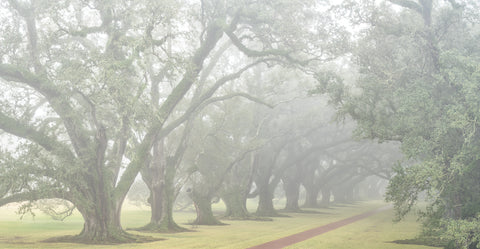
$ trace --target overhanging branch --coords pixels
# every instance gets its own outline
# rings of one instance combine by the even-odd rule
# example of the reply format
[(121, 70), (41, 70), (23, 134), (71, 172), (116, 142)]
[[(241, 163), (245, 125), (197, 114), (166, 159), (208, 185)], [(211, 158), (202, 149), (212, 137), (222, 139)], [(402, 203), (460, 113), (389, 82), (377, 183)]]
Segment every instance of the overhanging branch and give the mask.
[(55, 139), (46, 135), (27, 125), (22, 123), (17, 120), (10, 117), (1, 112), (0, 113), (0, 128), (6, 132), (19, 137), (24, 138), (33, 142), (39, 145), (46, 150), (57, 156), (61, 158), (72, 158), (74, 157), (72, 153), (68, 147)]
[(286, 61), (294, 64), (303, 65), (307, 64), (310, 60), (302, 61), (294, 58), (290, 55), (292, 51), (283, 50), (279, 49), (272, 49), (260, 51), (255, 50), (247, 48), (235, 34), (230, 30), (226, 30), (225, 32), (232, 42), (240, 51), (246, 55), (246, 56), (255, 58), (262, 57), (274, 56), (277, 57), (284, 58)]
[(245, 71), (254, 66), (260, 63), (269, 61), (266, 59), (262, 59), (264, 60), (259, 60), (250, 64), (245, 66), (235, 73), (225, 76), (220, 79), (210, 88), (203, 94), (190, 104), (189, 108), (184, 112), (182, 116), (172, 122), (162, 130), (159, 134), (159, 138), (163, 137), (169, 134), (173, 130), (188, 119), (192, 113), (197, 112), (201, 110), (211, 103), (207, 100), (215, 93), (218, 88), (227, 83), (240, 77)]
[(259, 104), (264, 105), (270, 108), (274, 108), (274, 105), (268, 103), (258, 98), (247, 93), (234, 93), (226, 95), (212, 98), (202, 104), (203, 105), (208, 105), (214, 102), (225, 101), (223, 100), (231, 99), (237, 97), (242, 97)]
[(82, 120), (81, 121), (75, 111), (67, 100), (65, 94), (60, 91), (59, 89), (46, 79), (28, 71), (9, 64), (0, 64), (0, 77), (6, 80), (25, 84), (31, 87), (44, 96), (58, 115), (61, 117), (69, 135), (76, 152), (83, 157), (85, 149), (90, 147), (88, 135), (81, 126)]
[(35, 201), (43, 199), (48, 199), (57, 198), (66, 200), (71, 201), (71, 200), (67, 198), (63, 192), (59, 191), (40, 192), (38, 191), (29, 191), (27, 192), (23, 192), (14, 194), (1, 198), (0, 199), (0, 207), (5, 205), (11, 203), (26, 201)]

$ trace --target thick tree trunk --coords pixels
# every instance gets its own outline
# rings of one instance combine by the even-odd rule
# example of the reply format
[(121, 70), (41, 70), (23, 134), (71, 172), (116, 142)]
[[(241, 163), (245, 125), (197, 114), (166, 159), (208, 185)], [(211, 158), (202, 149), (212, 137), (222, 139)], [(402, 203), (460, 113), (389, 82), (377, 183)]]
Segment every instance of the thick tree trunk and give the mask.
[(159, 223), (159, 231), (166, 232), (178, 232), (187, 231), (187, 229), (181, 227), (174, 221), (173, 216), (173, 209), (176, 197), (175, 192), (175, 187), (174, 183), (176, 171), (174, 164), (169, 163), (166, 168), (165, 177), (165, 184), (163, 190), (163, 194), (164, 198), (162, 198), (162, 206), (161, 210), (162, 210)]
[(150, 196), (149, 201), (151, 209), (151, 213), (150, 224), (159, 224), (163, 214), (164, 188), (163, 184), (151, 184), (150, 189)]
[(176, 224), (173, 218), (173, 207), (175, 199), (175, 192), (174, 181), (176, 173), (175, 162), (166, 160), (166, 157), (164, 153), (164, 141), (162, 140), (156, 142), (153, 148), (153, 152), (152, 163), (142, 171), (142, 177), (149, 188), (150, 192), (149, 202), (151, 207), (151, 218), (148, 224), (135, 230), (141, 231), (162, 232), (180, 232), (188, 230)]
[(175, 232), (181, 232), (186, 231), (189, 229), (183, 228), (176, 223), (173, 218), (174, 193), (167, 193), (168, 191), (164, 188), (152, 191), (151, 196), (151, 217), (150, 222), (146, 225), (140, 228), (134, 230), (140, 231), (161, 232), (166, 232), (170, 233)]
[(300, 208), (298, 204), (299, 199), (300, 183), (294, 180), (284, 180), (283, 184), (286, 197), (286, 200), (285, 211), (294, 212), (299, 212)]
[(337, 203), (348, 203), (346, 196), (345, 190), (340, 188), (336, 188), (332, 190), (332, 191), (334, 198), (334, 202)]
[(83, 229), (81, 233), (77, 236), (77, 240), (85, 243), (98, 244), (104, 244), (119, 243), (132, 242), (133, 237), (126, 233), (118, 222), (116, 222), (117, 218), (116, 218), (114, 213), (106, 212), (108, 213), (103, 212), (99, 213), (95, 212), (86, 212), (81, 214), (85, 221)]
[(330, 204), (331, 194), (331, 190), (328, 188), (322, 188), (321, 192), (322, 194), (322, 198), (320, 204), (321, 207), (328, 207)]
[(281, 216), (275, 209), (273, 203), (274, 191), (274, 187), (270, 186), (269, 181), (269, 176), (268, 178), (264, 177), (261, 181), (256, 181), (256, 185), (258, 189), (258, 195), (259, 199), (258, 206), (256, 211), (256, 215), (258, 216), (267, 217), (277, 217)]
[(273, 203), (273, 194), (269, 193), (268, 189), (261, 189), (263, 190), (259, 190), (259, 201), (258, 206), (256, 211), (256, 215), (261, 216), (271, 217), (278, 216), (278, 214), (274, 208)]
[(345, 200), (348, 202), (353, 202), (355, 201), (355, 197), (354, 188), (352, 187), (347, 187), (349, 188), (345, 189)]
[(230, 219), (241, 219), (239, 220), (247, 219), (251, 216), (248, 211), (246, 207), (246, 200), (247, 198), (244, 190), (237, 186), (237, 188), (230, 188), (221, 195), (222, 199), (226, 206), (226, 211), (224, 217)]
[(225, 225), (217, 219), (213, 214), (211, 202), (211, 197), (203, 195), (193, 190), (191, 194), (191, 197), (194, 203), (195, 209), (196, 209), (197, 217), (193, 224), (198, 225)]
[(120, 223), (120, 217), (122, 201), (116, 203), (110, 198), (104, 198), (106, 199), (89, 202), (90, 206), (82, 203), (84, 205), (77, 205), (77, 208), (84, 218), (84, 227), (79, 235), (72, 237), (64, 237), (57, 239), (51, 239), (57, 241), (72, 242), (76, 242), (90, 244), (114, 244), (123, 243), (140, 242), (151, 241), (156, 240), (150, 237), (144, 237), (131, 234), (124, 231)]
[[(82, 215), (85, 223), (83, 229), (80, 234), (72, 238), (63, 238), (67, 241), (72, 240), (76, 242), (92, 244), (109, 244), (134, 242), (138, 242), (144, 239), (140, 236), (129, 234), (123, 230), (120, 220), (121, 210), (123, 202), (125, 196), (121, 196), (116, 199), (111, 195), (113, 184), (113, 179), (109, 173), (103, 167), (103, 161), (99, 155), (100, 159), (96, 159), (95, 163), (91, 162), (92, 167), (89, 168), (89, 172), (95, 173), (85, 175), (87, 187), (82, 190), (83, 196), (79, 199), (73, 201), (79, 211)], [(101, 146), (97, 153), (101, 155)]]
[(314, 208), (318, 207), (318, 196), (320, 189), (317, 187), (306, 187), (304, 184), (306, 192), (305, 201), (303, 207), (308, 208)]

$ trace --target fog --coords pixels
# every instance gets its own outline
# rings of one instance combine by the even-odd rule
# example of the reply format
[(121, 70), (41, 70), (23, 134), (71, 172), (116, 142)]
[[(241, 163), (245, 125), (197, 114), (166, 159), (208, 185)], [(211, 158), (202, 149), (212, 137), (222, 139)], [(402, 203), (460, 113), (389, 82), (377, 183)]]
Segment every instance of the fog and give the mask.
[[(149, 210), (149, 221), (137, 231), (182, 232), (189, 230), (174, 220), (174, 212), (189, 210), (195, 217), (190, 223), (196, 225), (223, 225), (225, 220), (260, 220), (340, 205), (372, 200), (393, 203), (395, 219), (402, 220), (420, 202), (425, 226), (460, 248), (477, 245), (480, 238), (467, 234), (477, 234), (480, 197), (479, 124), (480, 5), (474, 0), (296, 1), (203, 0), (199, 1), (111, 1), (83, 0), (61, 1), (8, 0), (0, 3), (0, 205), (20, 205), (20, 215), (40, 210), (56, 219), (62, 220), (79, 213), (85, 225), (79, 234), (59, 241), (104, 244), (150, 240), (126, 232), (121, 221), (123, 207), (131, 205)], [(451, 229), (457, 222), (467, 222), (461, 233)]]

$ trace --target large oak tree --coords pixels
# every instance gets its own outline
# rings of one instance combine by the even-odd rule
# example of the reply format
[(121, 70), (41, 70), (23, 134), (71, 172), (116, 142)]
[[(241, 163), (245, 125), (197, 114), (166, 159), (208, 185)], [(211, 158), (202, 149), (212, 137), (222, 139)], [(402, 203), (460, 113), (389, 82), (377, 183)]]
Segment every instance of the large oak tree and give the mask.
[[(347, 104), (342, 107), (359, 123), (358, 132), (361, 136), (375, 139), (400, 141), (405, 155), (412, 160), (396, 169), (396, 174), (390, 183), (386, 199), (393, 202), (399, 219), (408, 213), (424, 192), (427, 196), (428, 207), (425, 211), (425, 226), (435, 229), (450, 227), (456, 248), (474, 246), (479, 240), (478, 236), (473, 236), (479, 221), (474, 219), (479, 212), (479, 142), (478, 108), (479, 70), (478, 22), (480, 14), (476, 1), (391, 0), (389, 4), (373, 7), (378, 9), (360, 20), (367, 20), (369, 27), (362, 34), (355, 56), (355, 61), (359, 67), (359, 78), (356, 90)], [(452, 226), (448, 224), (459, 224), (455, 220), (471, 221), (470, 226)], [(395, 5), (395, 9), (391, 8), (391, 3)]]
[[(332, 59), (343, 50), (343, 35), (333, 36), (338, 43), (324, 41), (335, 27), (325, 24), (327, 19), (317, 13), (321, 8), (310, 8), (314, 1), (277, 1), (267, 2), (245, 1), (101, 1), (27, 1), (9, 0), (0, 2), (1, 21), (0, 32), (0, 83), (4, 94), (0, 111), (0, 128), (6, 137), (13, 138), (9, 148), (2, 148), (0, 192), (0, 205), (13, 202), (58, 198), (71, 201), (81, 213), (85, 222), (82, 233), (70, 239), (90, 243), (115, 243), (135, 241), (139, 238), (124, 232), (120, 222), (121, 207), (127, 193), (139, 172), (158, 157), (157, 149), (168, 134), (185, 122), (223, 83), (237, 77), (253, 63), (272, 61), (278, 64), (304, 67)], [(243, 55), (230, 75), (218, 69), (213, 86), (207, 87), (199, 101), (192, 100), (189, 108), (178, 110), (178, 106), (186, 106), (184, 98), (200, 87), (198, 79), (208, 61), (214, 60), (214, 54), (228, 41)]]

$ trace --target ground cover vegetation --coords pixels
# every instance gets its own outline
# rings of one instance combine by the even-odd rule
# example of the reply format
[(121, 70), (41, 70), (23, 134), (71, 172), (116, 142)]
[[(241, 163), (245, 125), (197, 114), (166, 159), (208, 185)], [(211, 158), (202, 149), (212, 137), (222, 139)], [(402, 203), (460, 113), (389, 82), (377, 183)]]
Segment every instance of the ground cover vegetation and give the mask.
[[(0, 206), (20, 202), (19, 213), (26, 214), (38, 208), (55, 219), (63, 219), (79, 211), (83, 225), (80, 233), (54, 237), (51, 241), (110, 244), (159, 240), (155, 233), (187, 232), (193, 225), (220, 225), (237, 220), (263, 221), (335, 203), (349, 203), (359, 198), (382, 196), (387, 181), (387, 200), (394, 203), (397, 219), (403, 218), (418, 200), (424, 198), (429, 203), (422, 213), (426, 235), (440, 238), (452, 247), (474, 248), (478, 246), (480, 200), (479, 129), (479, 38), (480, 8), (474, 0), (436, 0), (344, 1), (337, 3), (310, 0), (292, 1), (222, 1), (214, 0), (192, 1), (128, 1), (63, 0), (55, 2), (40, 0), (9, 0), (0, 2), (0, 142)], [(122, 219), (122, 209), (129, 191), (132, 198), (149, 206), (150, 219), (126, 232)], [(196, 215), (187, 224), (175, 222), (174, 209), (193, 208)], [(222, 216), (215, 215), (212, 205), (225, 202), (226, 210)], [(247, 208), (247, 199), (256, 199), (255, 212)], [(282, 213), (274, 202), (284, 198)]]

